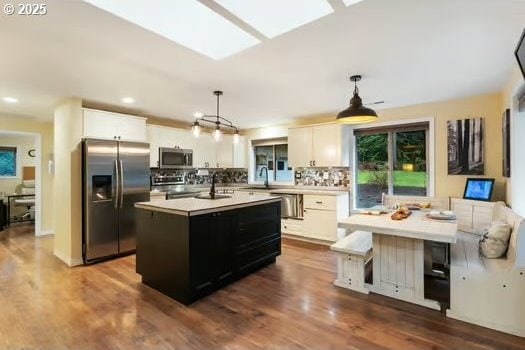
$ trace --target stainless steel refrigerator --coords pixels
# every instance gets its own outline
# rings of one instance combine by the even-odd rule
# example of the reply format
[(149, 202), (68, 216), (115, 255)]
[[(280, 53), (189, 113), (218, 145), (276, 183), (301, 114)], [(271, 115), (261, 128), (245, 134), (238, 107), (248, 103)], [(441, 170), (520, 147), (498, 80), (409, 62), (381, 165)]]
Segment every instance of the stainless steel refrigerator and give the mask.
[(145, 143), (93, 139), (84, 139), (82, 142), (83, 202), (83, 255), (84, 263), (89, 263), (133, 252), (136, 247), (136, 228), (134, 210), (134, 203), (144, 201), (149, 201), (150, 192), (149, 173), (149, 158), (150, 152), (149, 145)]

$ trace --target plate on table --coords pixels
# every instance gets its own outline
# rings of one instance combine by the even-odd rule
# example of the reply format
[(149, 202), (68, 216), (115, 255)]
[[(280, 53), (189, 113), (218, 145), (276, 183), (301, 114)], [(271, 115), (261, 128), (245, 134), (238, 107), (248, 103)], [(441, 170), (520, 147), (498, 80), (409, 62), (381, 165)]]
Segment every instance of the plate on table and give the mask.
[(453, 214), (435, 213), (430, 213), (425, 215), (430, 219), (439, 220), (456, 220), (456, 216)]

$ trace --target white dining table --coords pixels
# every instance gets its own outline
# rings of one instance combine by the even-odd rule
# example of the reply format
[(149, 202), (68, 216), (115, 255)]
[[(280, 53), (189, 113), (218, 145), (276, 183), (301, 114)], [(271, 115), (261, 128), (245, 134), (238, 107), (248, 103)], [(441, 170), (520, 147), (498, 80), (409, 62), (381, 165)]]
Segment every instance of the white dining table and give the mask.
[(425, 211), (413, 211), (412, 215), (403, 220), (391, 220), (391, 213), (378, 215), (355, 214), (339, 221), (339, 227), (345, 228), (351, 231), (370, 231), (373, 235), (373, 285), (366, 285), (372, 292), (409, 302), (434, 309), (440, 310), (440, 305), (438, 301), (425, 298), (424, 283), (424, 241), (430, 241), (448, 243), (455, 243), (457, 239), (457, 223), (453, 221), (434, 220), (427, 217)]

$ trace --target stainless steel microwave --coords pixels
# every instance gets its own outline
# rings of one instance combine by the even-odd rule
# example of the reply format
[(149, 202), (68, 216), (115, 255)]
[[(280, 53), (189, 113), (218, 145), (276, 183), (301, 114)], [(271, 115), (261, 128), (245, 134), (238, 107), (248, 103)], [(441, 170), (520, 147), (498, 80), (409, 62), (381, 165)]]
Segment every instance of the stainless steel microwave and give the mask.
[(159, 147), (159, 168), (187, 168), (193, 166), (193, 151), (190, 149), (173, 148)]

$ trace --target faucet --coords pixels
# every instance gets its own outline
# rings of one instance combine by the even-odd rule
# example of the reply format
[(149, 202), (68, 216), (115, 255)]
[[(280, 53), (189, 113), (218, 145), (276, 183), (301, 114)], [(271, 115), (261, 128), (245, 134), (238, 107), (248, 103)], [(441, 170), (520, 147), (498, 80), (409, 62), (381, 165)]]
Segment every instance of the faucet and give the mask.
[(266, 166), (263, 166), (260, 170), (259, 177), (262, 176), (263, 170), (267, 171), (266, 172), (266, 178), (264, 184), (265, 188), (269, 188), (268, 175), (268, 170)]
[(222, 171), (217, 171), (213, 173), (211, 180), (211, 186), (209, 194), (211, 199), (215, 199), (215, 194), (216, 194), (215, 190), (215, 186), (216, 176)]

